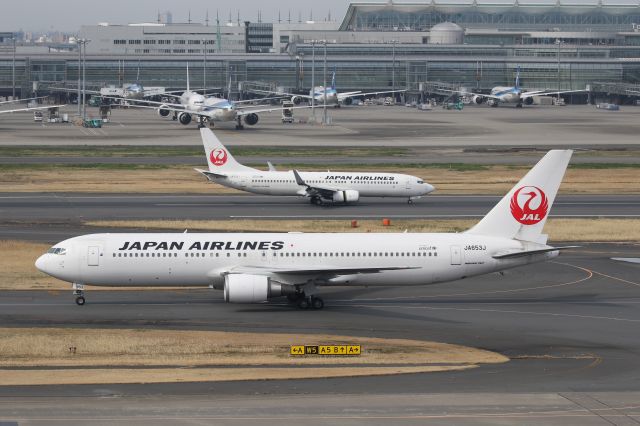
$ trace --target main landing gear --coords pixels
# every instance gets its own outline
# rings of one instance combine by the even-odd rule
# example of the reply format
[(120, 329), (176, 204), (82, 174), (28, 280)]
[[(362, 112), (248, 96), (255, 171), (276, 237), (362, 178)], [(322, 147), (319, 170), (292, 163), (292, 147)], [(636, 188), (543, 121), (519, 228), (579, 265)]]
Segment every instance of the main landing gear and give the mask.
[(314, 196), (310, 198), (310, 200), (311, 204), (318, 205), (322, 205), (323, 203), (322, 198), (318, 196)]
[(73, 295), (76, 296), (75, 301), (76, 305), (82, 306), (85, 304), (84, 291), (84, 285), (75, 283), (72, 285), (73, 291)]
[(310, 309), (317, 310), (321, 310), (324, 306), (324, 302), (322, 298), (315, 296), (308, 296), (303, 293), (295, 293), (297, 294), (287, 296), (289, 302), (296, 305), (299, 309), (304, 310)]
[(241, 116), (238, 116), (236, 120), (237, 121), (236, 126), (235, 125), (236, 130), (243, 130), (244, 128), (243, 123), (242, 125), (242, 120)]

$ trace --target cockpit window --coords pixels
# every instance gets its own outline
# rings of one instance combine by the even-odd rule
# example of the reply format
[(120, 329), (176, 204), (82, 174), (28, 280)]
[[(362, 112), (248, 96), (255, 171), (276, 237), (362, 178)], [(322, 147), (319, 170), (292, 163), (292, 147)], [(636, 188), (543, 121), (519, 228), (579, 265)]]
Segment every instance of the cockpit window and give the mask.
[(424, 184), (424, 181), (422, 180), (418, 180), (417, 183), (420, 184)]
[(64, 248), (57, 247), (53, 247), (49, 249), (47, 253), (59, 255), (65, 255), (66, 253), (66, 249)]

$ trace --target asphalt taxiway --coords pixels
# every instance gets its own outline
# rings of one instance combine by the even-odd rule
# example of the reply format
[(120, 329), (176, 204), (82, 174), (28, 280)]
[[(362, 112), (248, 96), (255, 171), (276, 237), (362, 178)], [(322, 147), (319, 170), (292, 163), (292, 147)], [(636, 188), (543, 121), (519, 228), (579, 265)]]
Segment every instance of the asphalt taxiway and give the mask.
[[(313, 206), (305, 198), (249, 195), (102, 194), (56, 193), (0, 193), (0, 216), (4, 224), (21, 222), (54, 223), (78, 223), (89, 220), (164, 219), (198, 219), (202, 220), (243, 219), (379, 219), (383, 217), (401, 219), (459, 218), (482, 217), (502, 198), (497, 196), (453, 195), (430, 195), (416, 201), (411, 206), (403, 198), (366, 198), (349, 205)], [(555, 201), (552, 217), (640, 217), (640, 195), (562, 195)]]
[[(624, 107), (618, 112), (602, 111), (587, 105), (573, 105), (564, 107), (538, 106), (523, 108), (491, 108), (486, 106), (469, 106), (462, 111), (436, 110), (427, 112), (399, 106), (368, 106), (333, 109), (329, 112), (333, 124), (326, 126), (306, 124), (310, 112), (304, 111), (296, 112), (297, 123), (281, 124), (280, 114), (261, 114), (258, 125), (246, 127), (241, 131), (234, 130), (234, 123), (216, 123), (217, 133), (223, 143), (231, 145), (278, 146), (376, 146), (469, 148), (490, 146), (509, 147), (557, 147), (562, 148), (604, 146), (626, 147), (637, 145), (637, 136), (640, 131), (640, 107)], [(195, 124), (184, 126), (174, 121), (160, 118), (154, 111), (129, 109), (115, 109), (110, 121), (99, 129), (87, 129), (69, 124), (34, 123), (32, 114), (14, 114), (0, 118), (0, 146), (50, 145), (82, 145), (99, 147), (106, 145), (201, 145), (200, 133)], [(73, 115), (76, 109), (67, 106), (66, 111)], [(89, 108), (89, 114), (97, 114), (97, 108)]]
[[(511, 423), (526, 424), (636, 424), (640, 419), (640, 341), (637, 332), (640, 321), (640, 265), (617, 262), (610, 257), (640, 257), (640, 245), (627, 244), (587, 244), (564, 253), (555, 261), (491, 275), (425, 287), (323, 290), (326, 307), (323, 311), (299, 311), (279, 302), (254, 305), (225, 305), (219, 292), (211, 290), (155, 291), (87, 291), (87, 305), (78, 308), (69, 292), (21, 291), (0, 293), (0, 323), (7, 327), (105, 327), (112, 328), (218, 330), (279, 332), (303, 335), (333, 334), (429, 340), (485, 348), (508, 356), (511, 360), (504, 364), (483, 366), (469, 371), (370, 377), (307, 380), (183, 383), (168, 384), (0, 387), (0, 421), (16, 419), (33, 424), (80, 424), (91, 419), (93, 424), (121, 423), (162, 424), (190, 421), (195, 422), (280, 424), (290, 421), (319, 424), (367, 421), (371, 424), (423, 424), (429, 421), (441, 424)], [(124, 414), (120, 410), (124, 404), (134, 408)]]

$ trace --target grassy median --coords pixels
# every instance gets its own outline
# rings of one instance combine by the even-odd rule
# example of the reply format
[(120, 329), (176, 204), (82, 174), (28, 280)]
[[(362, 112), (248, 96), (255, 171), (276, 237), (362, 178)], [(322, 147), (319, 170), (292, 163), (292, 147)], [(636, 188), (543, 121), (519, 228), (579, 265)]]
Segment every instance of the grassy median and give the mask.
[[(0, 328), (0, 385), (76, 384), (99, 383), (139, 383), (162, 382), (318, 378), (411, 373), (468, 369), (479, 365), (507, 362), (507, 358), (494, 352), (463, 346), (411, 340), (318, 335), (297, 336), (288, 334), (169, 330), (43, 328)], [(351, 357), (293, 357), (289, 355), (289, 345), (325, 345), (341, 344), (361, 345), (363, 355)]]
[[(0, 165), (0, 187), (3, 192), (87, 192), (110, 193), (158, 193), (181, 194), (195, 193), (214, 194), (241, 194), (242, 192), (211, 183), (188, 166), (179, 166), (155, 164), (111, 164), (73, 165), (39, 164), (35, 165), (19, 164)], [(453, 164), (436, 164), (414, 165), (399, 164), (371, 165), (313, 165), (290, 164), (278, 166), (281, 171), (296, 168), (302, 170), (363, 171), (375, 170), (382, 172), (404, 173), (417, 176), (436, 186), (436, 194), (484, 194), (503, 195), (531, 168), (524, 166), (496, 166)], [(582, 164), (568, 169), (560, 190), (562, 194), (640, 194), (640, 166), (621, 164), (594, 164), (588, 165)], [(206, 164), (197, 164), (193, 167), (206, 168)]]

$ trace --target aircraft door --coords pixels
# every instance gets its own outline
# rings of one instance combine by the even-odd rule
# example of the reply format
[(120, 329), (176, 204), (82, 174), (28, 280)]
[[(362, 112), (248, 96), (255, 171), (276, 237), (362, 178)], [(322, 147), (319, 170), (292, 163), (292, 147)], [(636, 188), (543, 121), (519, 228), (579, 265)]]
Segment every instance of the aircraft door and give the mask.
[(451, 265), (461, 265), (462, 263), (462, 252), (460, 248), (460, 246), (452, 246), (450, 247), (451, 259)]
[(88, 247), (87, 258), (88, 266), (99, 266), (100, 248), (99, 246), (90, 246)]

